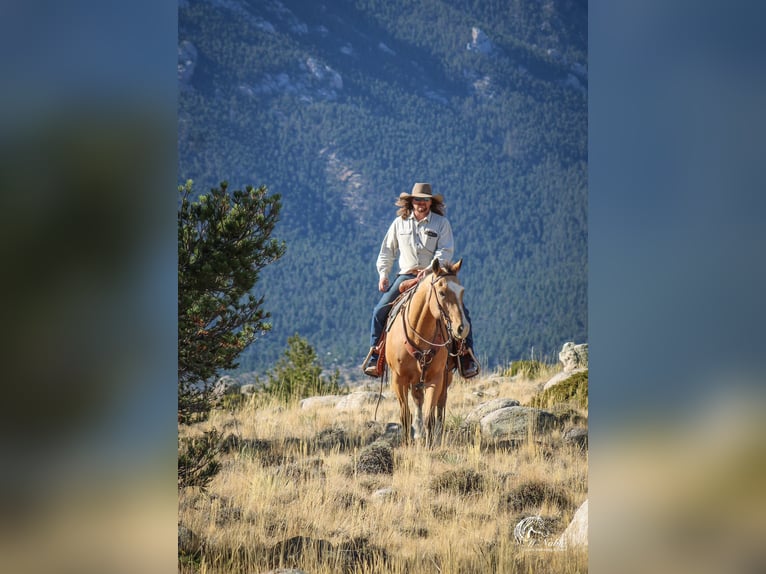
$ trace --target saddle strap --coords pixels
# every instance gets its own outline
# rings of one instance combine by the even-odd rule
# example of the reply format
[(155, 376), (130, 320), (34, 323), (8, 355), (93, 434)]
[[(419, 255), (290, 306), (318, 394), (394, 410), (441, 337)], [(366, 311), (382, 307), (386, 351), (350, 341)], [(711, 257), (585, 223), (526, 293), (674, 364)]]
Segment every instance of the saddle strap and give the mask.
[(375, 350), (378, 355), (377, 368), (379, 373), (383, 374), (386, 367), (385, 353), (386, 341), (386, 337), (387, 333), (385, 330), (381, 335), (377, 345), (376, 344)]

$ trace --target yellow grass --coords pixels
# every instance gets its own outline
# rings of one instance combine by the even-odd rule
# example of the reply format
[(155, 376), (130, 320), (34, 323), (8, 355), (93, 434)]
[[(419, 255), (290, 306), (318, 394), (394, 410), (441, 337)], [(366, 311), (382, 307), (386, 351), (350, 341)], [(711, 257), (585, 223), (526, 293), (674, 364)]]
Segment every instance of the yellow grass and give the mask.
[[(562, 445), (558, 430), (541, 441), (530, 441), (516, 449), (497, 449), (457, 432), (460, 421), (477, 405), (493, 398), (515, 398), (525, 405), (551, 375), (547, 373), (536, 380), (511, 380), (494, 375), (468, 381), (456, 380), (449, 392), (444, 443), (436, 448), (394, 446), (394, 474), (357, 474), (353, 469), (363, 446), (344, 450), (338, 445), (316, 451), (311, 445), (318, 433), (329, 428), (342, 428), (350, 436), (362, 436), (366, 423), (373, 420), (374, 404), (357, 411), (341, 411), (330, 406), (309, 410), (256, 399), (237, 413), (215, 412), (205, 424), (178, 429), (182, 435), (200, 433), (212, 427), (243, 438), (267, 441), (282, 461), (281, 465), (258, 455), (236, 452), (222, 456), (223, 467), (204, 494), (190, 488), (179, 493), (179, 522), (197, 534), (205, 543), (201, 555), (181, 560), (180, 572), (265, 572), (277, 566), (296, 566), (311, 574), (342, 571), (337, 555), (306, 552), (296, 560), (270, 561), (269, 548), (296, 535), (329, 542), (335, 547), (353, 544), (386, 552), (387, 562), (373, 553), (370, 562), (355, 563), (351, 572), (453, 573), (480, 572), (587, 572), (586, 550), (555, 551), (521, 547), (514, 542), (513, 528), (522, 517), (538, 514), (557, 519), (558, 528), (553, 539), (566, 527), (579, 505), (587, 498), (587, 454)], [(547, 499), (519, 512), (504, 507), (503, 501), (515, 487), (534, 480), (566, 494), (571, 504), (562, 506)], [(483, 489), (465, 494), (451, 490), (437, 492), (432, 489), (434, 479), (449, 472), (480, 474)], [(377, 412), (377, 423), (398, 422), (398, 405), (387, 390)], [(389, 487), (394, 493), (386, 497), (375, 493)]]

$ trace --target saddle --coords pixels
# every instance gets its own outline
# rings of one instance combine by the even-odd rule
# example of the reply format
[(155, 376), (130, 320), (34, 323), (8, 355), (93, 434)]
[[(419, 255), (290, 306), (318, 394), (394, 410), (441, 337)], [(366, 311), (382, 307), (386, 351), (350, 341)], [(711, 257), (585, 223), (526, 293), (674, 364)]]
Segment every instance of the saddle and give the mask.
[[(386, 367), (385, 352), (387, 334), (390, 330), (394, 321), (402, 308), (412, 296), (419, 281), (416, 277), (405, 281), (400, 284), (399, 289), (400, 294), (394, 301), (388, 314), (385, 328), (381, 335), (380, 339), (374, 349), (374, 352), (378, 355), (377, 370), (382, 375)], [(370, 354), (373, 352), (371, 349)]]

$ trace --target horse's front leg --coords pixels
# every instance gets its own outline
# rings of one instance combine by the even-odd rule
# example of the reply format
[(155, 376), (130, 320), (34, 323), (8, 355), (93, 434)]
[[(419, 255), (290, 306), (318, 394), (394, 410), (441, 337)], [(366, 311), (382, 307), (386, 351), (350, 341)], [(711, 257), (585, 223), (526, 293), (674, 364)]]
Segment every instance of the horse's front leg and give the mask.
[(440, 442), (441, 426), (442, 426), (438, 420), (438, 402), (442, 393), (443, 382), (439, 376), (432, 381), (426, 388), (423, 409), (425, 416), (425, 430), (426, 444), (428, 447), (435, 446)]
[(400, 419), (402, 427), (402, 439), (404, 444), (407, 445), (411, 443), (412, 414), (409, 408), (408, 399), (405, 397), (403, 402), (400, 402)]
[(391, 373), (391, 388), (398, 400), (400, 408), (400, 416), (402, 440), (403, 444), (409, 444), (411, 441), (410, 430), (412, 423), (412, 417), (409, 406), (408, 399), (408, 391), (407, 386), (400, 383), (398, 375), (394, 372)]
[(440, 446), (443, 438), (446, 407), (448, 388), (451, 382), (452, 374), (449, 369), (445, 369), (439, 394), (436, 400), (435, 415), (435, 419), (433, 433), (433, 442), (434, 446)]
[(420, 440), (424, 435), (423, 402), (424, 404), (424, 391), (421, 389), (416, 389), (413, 385), (411, 388), (411, 393), (416, 407), (415, 412), (414, 431), (413, 438), (416, 440)]

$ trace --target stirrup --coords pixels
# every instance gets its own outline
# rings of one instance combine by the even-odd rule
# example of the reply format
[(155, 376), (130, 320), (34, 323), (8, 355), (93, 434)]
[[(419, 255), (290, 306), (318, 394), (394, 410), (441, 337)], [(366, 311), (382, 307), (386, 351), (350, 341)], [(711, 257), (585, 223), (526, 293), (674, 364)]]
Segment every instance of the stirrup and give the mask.
[(380, 370), (379, 368), (380, 356), (378, 356), (378, 360), (371, 366), (369, 363), (373, 355), (378, 351), (377, 346), (374, 346), (370, 348), (363, 362), (362, 367), (364, 374), (373, 377), (377, 378), (381, 376)]
[[(481, 366), (479, 362), (476, 358), (471, 347), (467, 347), (463, 353), (457, 357), (457, 364), (458, 370), (461, 376), (465, 379), (469, 379), (474, 377), (478, 375), (481, 371)], [(475, 372), (464, 373), (463, 366), (463, 360), (472, 361), (476, 366)], [(467, 357), (471, 357), (468, 359), (463, 359)]]

